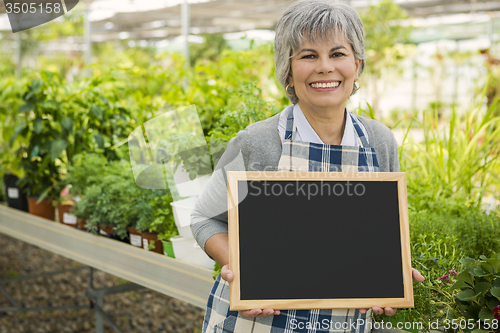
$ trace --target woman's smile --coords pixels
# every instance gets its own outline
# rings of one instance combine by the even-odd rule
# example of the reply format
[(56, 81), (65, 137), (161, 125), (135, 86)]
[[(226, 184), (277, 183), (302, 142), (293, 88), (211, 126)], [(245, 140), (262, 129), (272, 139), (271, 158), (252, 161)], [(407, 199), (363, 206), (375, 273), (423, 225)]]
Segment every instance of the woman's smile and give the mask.
[(333, 81), (323, 80), (319, 81), (316, 81), (308, 85), (314, 90), (319, 92), (332, 91), (337, 89), (341, 83), (341, 81)]

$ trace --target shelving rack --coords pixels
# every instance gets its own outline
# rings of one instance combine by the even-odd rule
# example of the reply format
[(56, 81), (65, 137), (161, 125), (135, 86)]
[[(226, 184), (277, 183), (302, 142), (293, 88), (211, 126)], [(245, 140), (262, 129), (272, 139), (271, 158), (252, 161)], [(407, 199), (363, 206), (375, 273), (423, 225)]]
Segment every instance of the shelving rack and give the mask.
[[(89, 272), (89, 286), (86, 294), (96, 312), (96, 333), (103, 333), (103, 320), (107, 321), (117, 333), (121, 331), (102, 310), (104, 296), (111, 294), (140, 289), (144, 287), (187, 302), (204, 309), (213, 284), (212, 271), (204, 268), (141, 249), (125, 243), (79, 230), (54, 221), (50, 221), (0, 204), (0, 232), (7, 235), (78, 262), (88, 266)], [(89, 306), (79, 305), (68, 307), (49, 307), (26, 308), (20, 307), (9, 293), (4, 289), (3, 284), (16, 280), (23, 280), (62, 273), (66, 271), (58, 271), (8, 279), (0, 280), (0, 291), (12, 302), (12, 307), (6, 308), (0, 308), (0, 312), (13, 311), (32, 311), (64, 309), (89, 308)], [(93, 289), (93, 272), (94, 268), (124, 279), (131, 283), (101, 289)]]

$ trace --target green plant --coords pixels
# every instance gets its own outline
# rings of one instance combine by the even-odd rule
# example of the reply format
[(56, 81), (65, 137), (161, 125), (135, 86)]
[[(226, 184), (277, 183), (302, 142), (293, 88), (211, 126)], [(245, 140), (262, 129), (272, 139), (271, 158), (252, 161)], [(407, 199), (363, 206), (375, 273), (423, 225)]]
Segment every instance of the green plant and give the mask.
[(56, 198), (58, 194), (53, 188), (60, 180), (61, 156), (68, 144), (67, 139), (69, 128), (73, 126), (73, 120), (65, 116), (61, 109), (59, 93), (62, 88), (60, 79), (55, 73), (43, 71), (40, 78), (36, 78), (28, 85), (23, 97), (25, 104), (18, 108), (19, 116), (24, 120), (15, 129), (10, 139), (10, 146), (20, 136), (24, 138), (16, 154), (20, 166), (24, 171), (24, 175), (19, 181), (19, 187), (26, 187), (28, 196), (38, 196), (40, 200), (47, 196), (52, 200)]
[(136, 186), (131, 172), (130, 167), (126, 161), (111, 161), (106, 167), (103, 174), (100, 174), (96, 182), (85, 189), (82, 199), (75, 204), (75, 216), (86, 219), (87, 223), (87, 227), (92, 233), (97, 233), (97, 224), (100, 223), (104, 226), (111, 225), (118, 236), (123, 239), (127, 237), (127, 227), (129, 223), (127, 219), (136, 208), (134, 205), (135, 196), (137, 192)]
[(215, 262), (214, 271), (212, 275), (214, 280), (216, 280), (217, 276), (220, 274), (222, 267), (218, 262)]
[[(274, 104), (266, 101), (261, 98), (261, 90), (254, 82), (242, 81), (240, 90), (237, 91), (232, 101), (232, 105), (224, 109), (221, 117), (213, 129), (208, 133), (209, 137), (207, 141), (212, 143), (217, 142), (227, 142), (240, 131), (245, 129), (249, 125), (258, 121), (267, 119), (280, 111), (278, 107)], [(212, 155), (218, 151), (211, 151)]]
[[(416, 211), (426, 209), (430, 210), (445, 209), (453, 213), (457, 213), (461, 210), (470, 207), (480, 207), (485, 196), (490, 195), (494, 196), (499, 184), (498, 166), (500, 162), (500, 146), (496, 143), (500, 142), (500, 118), (493, 115), (496, 103), (488, 108), (486, 112), (481, 112), (481, 101), (476, 101), (466, 113), (460, 116), (453, 107), (448, 126), (442, 129), (439, 124), (437, 110), (432, 113), (425, 112), (421, 127), (424, 131), (424, 142), (420, 143), (405, 139), (400, 151), (400, 160), (401, 170), (407, 172), (409, 209)], [(414, 118), (412, 122), (420, 122)]]
[(146, 190), (148, 199), (138, 202), (138, 209), (140, 205), (147, 207), (150, 207), (147, 213), (143, 210), (138, 210), (140, 213), (134, 227), (142, 231), (153, 232), (159, 233), (159, 239), (168, 240), (172, 237), (178, 235), (178, 231), (174, 221), (173, 214), (170, 204), (172, 201), (171, 195), (164, 190)]
[(100, 183), (100, 179), (105, 172), (108, 162), (104, 156), (94, 153), (83, 152), (73, 156), (72, 163), (69, 167), (65, 178), (65, 183), (73, 185), (72, 186), (69, 193), (73, 196), (82, 196), (87, 188)]
[[(453, 297), (453, 301), (450, 308), (452, 312), (453, 318), (471, 320), (475, 324), (475, 328), (485, 331), (492, 329), (496, 332), (500, 331), (498, 323), (499, 316), (498, 312), (500, 308), (500, 253), (491, 257), (482, 256), (478, 259), (465, 258), (460, 261), (465, 267), (456, 277), (456, 281), (449, 290), (448, 298)], [(473, 330), (469, 327), (463, 330), (468, 333)], [(496, 328), (491, 326), (496, 320)]]

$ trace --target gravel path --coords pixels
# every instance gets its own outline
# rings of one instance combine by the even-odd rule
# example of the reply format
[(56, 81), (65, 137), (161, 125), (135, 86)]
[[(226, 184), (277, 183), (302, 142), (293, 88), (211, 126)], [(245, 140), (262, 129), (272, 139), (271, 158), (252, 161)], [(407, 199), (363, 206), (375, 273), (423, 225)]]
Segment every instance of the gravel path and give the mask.
[[(201, 333), (204, 310), (154, 291), (146, 289), (136, 291), (106, 296), (104, 300), (104, 312), (126, 333), (142, 333), (155, 332), (178, 333)], [(28, 307), (39, 306), (52, 306), (90, 304), (84, 294), (89, 282), (89, 269), (78, 270), (48, 277), (40, 277), (31, 280), (10, 282), (3, 285), (20, 305)], [(95, 332), (95, 316), (92, 308), (82, 310), (65, 310), (38, 312), (16, 312), (0, 313), (0, 333), (61, 333), (65, 332), (78, 333), (88, 333)], [(0, 233), (0, 279), (61, 270), (81, 266), (81, 264), (37, 247), (10, 237)], [(94, 288), (110, 287), (127, 281), (94, 269)], [(0, 292), (0, 308), (12, 306), (6, 297)], [(116, 332), (105, 322), (104, 327), (106, 333)]]

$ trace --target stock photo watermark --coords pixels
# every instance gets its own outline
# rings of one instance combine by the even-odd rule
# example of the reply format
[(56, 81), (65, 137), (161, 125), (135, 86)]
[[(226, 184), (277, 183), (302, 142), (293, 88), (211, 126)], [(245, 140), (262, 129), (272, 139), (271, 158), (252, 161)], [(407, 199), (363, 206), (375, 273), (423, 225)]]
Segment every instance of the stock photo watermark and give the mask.
[(320, 196), (363, 196), (366, 191), (364, 184), (360, 183), (353, 183), (350, 181), (340, 182), (322, 181), (302, 181), (296, 180), (292, 182), (268, 181), (250, 181), (249, 188), (249, 195), (254, 196), (283, 196), (306, 196), (308, 200), (319, 195)]
[(11, 27), (13, 33), (15, 33), (35, 27), (51, 21), (65, 14), (73, 9), (79, 2), (79, 0), (50, 0), (46, 1), (42, 0), (4, 0), (5, 8)]

